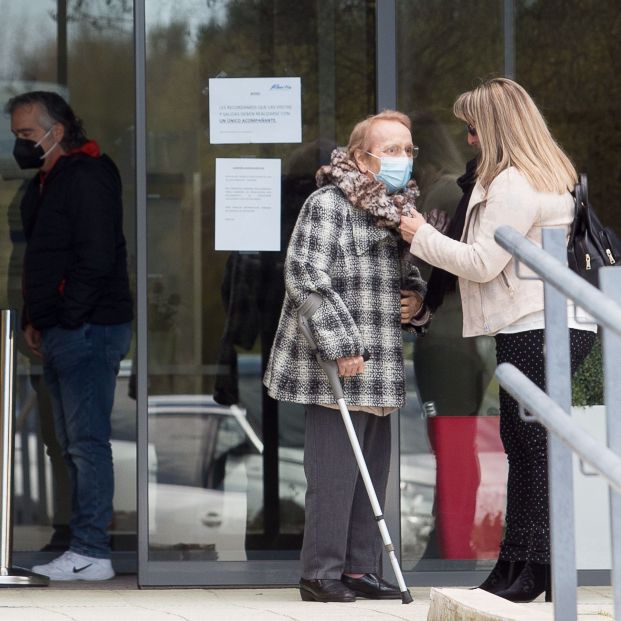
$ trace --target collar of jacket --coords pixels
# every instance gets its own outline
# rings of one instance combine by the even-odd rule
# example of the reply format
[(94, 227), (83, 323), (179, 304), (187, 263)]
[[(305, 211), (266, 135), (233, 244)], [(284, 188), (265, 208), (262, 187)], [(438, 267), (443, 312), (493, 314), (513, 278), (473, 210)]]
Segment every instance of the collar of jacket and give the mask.
[(367, 253), (371, 247), (388, 237), (394, 235), (390, 229), (378, 227), (375, 222), (373, 215), (369, 212), (355, 207), (348, 201), (351, 225), (356, 255), (359, 256)]
[(342, 150), (336, 149), (332, 152), (330, 164), (320, 167), (316, 174), (316, 180), (318, 187), (333, 185), (338, 188), (349, 202), (358, 209), (369, 213), (373, 218), (374, 225), (383, 228), (391, 228), (398, 232), (401, 214), (408, 215), (415, 209), (415, 202), (420, 193), (414, 180), (410, 180), (407, 186), (403, 191), (393, 194), (388, 194), (384, 184), (362, 173), (355, 162)]
[(101, 156), (101, 152), (97, 142), (93, 140), (90, 140), (82, 145), (68, 151), (58, 158), (52, 169), (46, 172), (39, 171), (39, 182), (42, 187), (55, 170), (63, 167), (63, 164), (72, 159), (72, 156), (80, 154), (90, 157), (96, 158)]

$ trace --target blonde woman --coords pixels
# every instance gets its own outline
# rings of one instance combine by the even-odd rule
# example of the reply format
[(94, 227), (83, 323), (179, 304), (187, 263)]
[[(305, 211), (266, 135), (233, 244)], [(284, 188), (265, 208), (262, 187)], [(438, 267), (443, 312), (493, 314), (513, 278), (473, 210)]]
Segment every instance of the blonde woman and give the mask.
[[(537, 245), (541, 245), (542, 227), (558, 227), (568, 232), (573, 216), (573, 202), (570, 191), (578, 178), (572, 163), (552, 137), (540, 112), (527, 92), (513, 80), (496, 77), (461, 95), (454, 104), (454, 115), (466, 123), (470, 134), (477, 136), (481, 150), (476, 172), (476, 183), (468, 205), (464, 230), (460, 241), (448, 238), (437, 231), (418, 213), (401, 219), (401, 231), (413, 254), (432, 264), (458, 276), (463, 312), (463, 336), (495, 335), (498, 363), (511, 362), (541, 387), (545, 387), (544, 368), (544, 309), (543, 286), (540, 281), (519, 279), (516, 275), (514, 258), (494, 242), (494, 232), (501, 225), (512, 226)], [(509, 463), (506, 528), (498, 560), (490, 575), (480, 587), (512, 601), (530, 601), (545, 591), (547, 600), (551, 600), (547, 462), (547, 433), (540, 424), (522, 422), (519, 416), (517, 403), (501, 388), (500, 395), (500, 432)], [(572, 371), (576, 370), (592, 346), (596, 326), (577, 322), (573, 306), (568, 308)]]

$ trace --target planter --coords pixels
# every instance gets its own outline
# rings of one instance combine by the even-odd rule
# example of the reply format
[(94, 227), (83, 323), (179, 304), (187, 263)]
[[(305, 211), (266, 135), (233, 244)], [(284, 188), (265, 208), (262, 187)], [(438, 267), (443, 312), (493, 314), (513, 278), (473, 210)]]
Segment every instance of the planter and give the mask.
[[(611, 569), (611, 545), (609, 489), (605, 480), (594, 472), (592, 468), (581, 461), (574, 454), (573, 461), (577, 569)], [(605, 407), (600, 405), (572, 408), (572, 418), (579, 424), (595, 439), (603, 443), (606, 443), (606, 424)]]

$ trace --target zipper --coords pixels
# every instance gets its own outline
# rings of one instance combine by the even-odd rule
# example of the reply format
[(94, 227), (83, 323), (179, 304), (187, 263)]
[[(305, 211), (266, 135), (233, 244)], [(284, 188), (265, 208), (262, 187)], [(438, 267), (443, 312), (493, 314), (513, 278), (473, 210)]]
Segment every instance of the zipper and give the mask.
[(504, 270), (502, 270), (500, 275), (501, 275), (503, 281), (511, 297), (513, 297), (514, 293), (514, 289), (512, 285), (511, 285), (507, 275)]
[(483, 326), (484, 332), (488, 333), (490, 331), (485, 314), (483, 302), (483, 296), (481, 291), (481, 287), (478, 283), (476, 286), (477, 286), (478, 291), (481, 310), (481, 314), (483, 322)]
[(616, 262), (609, 248), (606, 248), (606, 251), (605, 251), (611, 265), (614, 265)]
[(585, 256), (586, 266), (586, 270), (591, 270), (591, 258), (589, 253), (586, 253)]
[[(464, 227), (462, 237), (464, 243), (468, 243), (469, 240), (470, 226), (478, 215), (479, 210), (486, 205), (486, 199), (483, 199), (474, 205), (468, 214), (464, 224)], [(485, 333), (489, 333), (490, 329), (486, 318), (483, 303), (483, 297), (481, 291), (481, 286), (476, 284), (478, 292), (481, 311), (481, 315), (483, 322), (483, 329)]]
[(464, 244), (468, 242), (469, 234), (469, 228), (472, 221), (476, 216), (480, 208), (486, 204), (486, 199), (474, 204), (465, 222), (462, 236)]

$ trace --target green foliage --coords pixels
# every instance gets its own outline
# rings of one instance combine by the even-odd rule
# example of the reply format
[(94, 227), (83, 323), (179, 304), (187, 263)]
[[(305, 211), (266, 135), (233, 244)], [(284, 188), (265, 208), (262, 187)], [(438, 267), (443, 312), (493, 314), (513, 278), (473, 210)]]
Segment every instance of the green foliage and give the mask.
[(573, 405), (578, 406), (586, 406), (603, 404), (603, 379), (602, 356), (601, 341), (597, 339), (592, 350), (574, 377), (572, 387), (572, 397)]
[[(621, 15), (618, 0), (518, 0), (514, 2), (515, 38), (504, 42), (503, 3), (496, 0), (403, 0), (398, 3), (397, 36), (398, 54), (398, 108), (409, 113), (430, 113), (446, 127), (466, 160), (472, 158), (472, 151), (466, 147), (465, 127), (452, 116), (452, 105), (458, 94), (477, 85), (478, 80), (505, 73), (505, 49), (508, 59), (513, 58), (513, 77), (526, 87), (542, 110), (556, 139), (568, 153), (580, 171), (588, 172), (591, 202), (605, 223), (621, 230), (616, 200), (621, 192), (621, 177), (617, 160), (621, 142), (621, 123), (617, 110), (621, 95)], [(422, 149), (415, 168), (425, 165), (426, 151)], [(415, 121), (414, 136), (417, 141), (419, 126)]]

